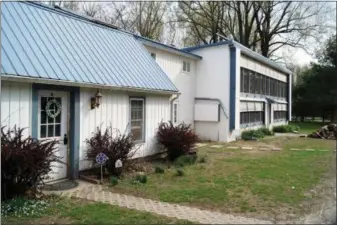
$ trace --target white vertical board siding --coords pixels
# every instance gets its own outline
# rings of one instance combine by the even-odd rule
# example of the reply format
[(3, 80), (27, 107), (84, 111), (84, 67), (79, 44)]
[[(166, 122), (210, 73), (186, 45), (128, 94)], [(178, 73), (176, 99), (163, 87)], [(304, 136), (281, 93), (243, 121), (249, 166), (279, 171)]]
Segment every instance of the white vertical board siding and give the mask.
[(287, 75), (276, 70), (272, 68), (253, 59), (241, 54), (240, 59), (240, 63), (242, 67), (249, 69), (254, 71), (281, 81), (286, 82), (287, 82)]
[(31, 109), (32, 89), (31, 84), (16, 82), (2, 81), (1, 84), (1, 126), (4, 126), (12, 128), (16, 125), (16, 126), (22, 128), (26, 128), (23, 134), (28, 136), (31, 132)]
[[(203, 57), (203, 59), (199, 61), (196, 66), (196, 89), (195, 87), (196, 97), (205, 98), (216, 98), (220, 99), (225, 108), (226, 114), (229, 115), (230, 77), (230, 58), (229, 47), (225, 45), (199, 49), (192, 52)], [(215, 141), (228, 141), (229, 125), (229, 120), (221, 109), (220, 111), (220, 122), (200, 122), (202, 121), (195, 122), (196, 126), (196, 133), (203, 139)]]
[(157, 144), (156, 138), (156, 134), (158, 127), (161, 122), (168, 122), (170, 119), (170, 107), (169, 96), (165, 96), (147, 95), (145, 101), (146, 106), (145, 111), (145, 135), (146, 139), (144, 144), (140, 144), (140, 147), (134, 157), (143, 157), (157, 153), (161, 150)]
[(158, 125), (162, 121), (168, 121), (170, 117), (170, 104), (169, 100), (170, 96), (154, 95), (135, 95), (130, 93), (106, 90), (101, 90), (102, 96), (103, 94), (101, 105), (97, 108), (91, 110), (90, 103), (91, 97), (95, 96), (97, 89), (81, 88), (80, 101), (80, 124), (81, 128), (80, 141), (80, 171), (91, 167), (91, 163), (86, 160), (86, 147), (85, 140), (91, 137), (96, 128), (101, 125), (103, 130), (104, 129), (111, 124), (113, 128), (118, 129), (121, 133), (128, 132), (130, 107), (129, 102), (130, 97), (145, 97), (145, 142), (137, 145), (138, 152), (133, 157), (142, 157), (156, 153), (157, 149), (154, 138)]
[[(194, 107), (195, 89), (196, 69), (196, 65), (199, 61), (192, 60), (192, 59), (161, 50), (156, 49), (152, 47), (145, 46), (149, 52), (156, 54), (156, 62), (170, 78), (178, 89), (180, 93), (179, 98), (175, 101), (179, 102), (178, 113), (178, 122), (183, 122), (194, 125)], [(183, 61), (190, 62), (190, 72), (183, 72)]]

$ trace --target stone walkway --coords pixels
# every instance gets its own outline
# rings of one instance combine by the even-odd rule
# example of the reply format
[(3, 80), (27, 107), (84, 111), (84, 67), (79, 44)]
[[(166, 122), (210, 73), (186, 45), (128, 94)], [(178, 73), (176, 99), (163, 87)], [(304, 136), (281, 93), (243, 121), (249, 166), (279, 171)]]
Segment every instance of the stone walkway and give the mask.
[(247, 218), (225, 214), (219, 212), (213, 211), (202, 210), (195, 208), (162, 202), (121, 194), (114, 193), (109, 191), (104, 191), (102, 187), (103, 186), (90, 184), (85, 182), (79, 181), (80, 183), (79, 187), (73, 190), (62, 192), (61, 196), (69, 197), (73, 197), (100, 202), (136, 210), (144, 211), (168, 217), (171, 217), (184, 220), (188, 220), (194, 222), (206, 224), (272, 224), (272, 221), (265, 221), (252, 218)]

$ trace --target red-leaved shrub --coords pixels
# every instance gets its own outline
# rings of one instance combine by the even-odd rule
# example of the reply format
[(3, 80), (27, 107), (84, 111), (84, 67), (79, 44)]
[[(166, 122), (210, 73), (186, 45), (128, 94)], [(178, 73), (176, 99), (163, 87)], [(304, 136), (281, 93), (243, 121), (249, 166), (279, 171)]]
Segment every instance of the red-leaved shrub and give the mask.
[(97, 127), (96, 132), (93, 133), (93, 136), (85, 141), (87, 145), (87, 151), (86, 155), (88, 160), (92, 161), (94, 165), (96, 162), (96, 157), (98, 153), (103, 152), (109, 158), (107, 162), (106, 167), (110, 173), (114, 175), (119, 176), (121, 172), (121, 169), (115, 169), (115, 163), (119, 158), (125, 166), (125, 162), (129, 159), (135, 154), (136, 150), (132, 151), (135, 146), (135, 142), (132, 138), (132, 133), (121, 134), (120, 131), (109, 126), (103, 132), (101, 127)]
[(15, 127), (6, 131), (4, 125), (1, 129), (1, 178), (2, 200), (10, 199), (16, 196), (21, 196), (25, 194), (29, 191), (35, 192), (38, 186), (43, 184), (48, 175), (51, 170), (51, 162), (61, 162), (61, 158), (56, 156), (55, 153), (58, 149), (56, 147), (57, 140), (46, 140), (40, 141), (30, 137), (23, 137), (24, 128), (17, 128)]
[(174, 126), (172, 122), (162, 122), (159, 126), (157, 133), (157, 138), (158, 142), (166, 148), (169, 160), (173, 161), (180, 156), (188, 154), (195, 146), (195, 145), (199, 140), (198, 136), (194, 132), (191, 128), (191, 126), (184, 123)]

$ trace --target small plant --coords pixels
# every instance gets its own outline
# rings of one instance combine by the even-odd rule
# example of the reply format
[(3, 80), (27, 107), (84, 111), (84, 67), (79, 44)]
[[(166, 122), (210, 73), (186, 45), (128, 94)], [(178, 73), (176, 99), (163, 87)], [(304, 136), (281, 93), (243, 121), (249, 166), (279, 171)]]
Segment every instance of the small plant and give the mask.
[(243, 131), (241, 134), (242, 139), (244, 140), (248, 140), (259, 139), (264, 137), (264, 135), (261, 130), (246, 130), (248, 131)]
[(2, 202), (1, 205), (1, 217), (9, 217), (7, 216), (16, 217), (26, 217), (39, 216), (43, 214), (51, 205), (50, 201), (45, 200), (29, 199), (22, 197), (17, 197), (10, 200)]
[(266, 136), (272, 136), (273, 134), (273, 132), (269, 129), (265, 127), (261, 127), (263, 128), (259, 128), (258, 131), (259, 131), (265, 135)]
[(109, 126), (103, 131), (99, 126), (93, 134), (93, 136), (85, 141), (88, 147), (87, 152), (87, 159), (91, 161), (94, 165), (96, 162), (96, 157), (98, 153), (102, 152), (107, 155), (108, 159), (106, 167), (109, 172), (113, 175), (118, 176), (122, 173), (123, 166), (120, 168), (116, 168), (115, 165), (116, 162), (119, 158), (121, 160), (123, 165), (125, 165), (125, 162), (132, 157), (136, 152), (131, 150), (135, 147), (135, 142), (132, 138), (132, 134), (130, 133), (125, 134), (121, 134), (119, 130), (111, 128), (113, 126)]
[(133, 181), (134, 184), (141, 183), (145, 184), (146, 182), (147, 184), (147, 176), (145, 175), (137, 175)]
[(174, 165), (178, 167), (184, 167), (186, 165), (191, 165), (195, 163), (196, 162), (196, 158), (198, 158), (194, 155), (183, 155), (181, 156), (174, 161)]
[(164, 173), (164, 169), (162, 167), (156, 166), (155, 169), (155, 173), (163, 174)]
[(159, 126), (157, 133), (157, 140), (167, 151), (169, 161), (173, 161), (177, 158), (183, 155), (187, 155), (195, 146), (195, 145), (199, 140), (198, 136), (194, 132), (191, 127), (191, 126), (184, 123), (174, 126), (172, 122), (167, 122), (169, 123), (162, 122)]
[(177, 169), (176, 172), (176, 176), (184, 176), (185, 174), (183, 170), (181, 169)]
[(43, 185), (45, 180), (48, 176), (48, 173), (52, 170), (51, 165), (54, 162), (62, 163), (61, 158), (55, 154), (58, 150), (56, 144), (58, 141), (49, 139), (39, 140), (29, 137), (24, 137), (23, 134), (24, 129), (15, 127), (6, 131), (5, 132), (5, 127), (1, 127), (1, 190), (2, 192), (1, 199), (4, 200), (10, 199), (17, 196), (22, 196), (29, 192), (32, 196), (36, 193), (38, 186)]
[(110, 185), (112, 186), (116, 186), (119, 182), (118, 178), (114, 176), (111, 176), (110, 179)]
[(295, 127), (288, 125), (279, 125), (281, 126), (277, 126), (273, 127), (273, 132), (282, 133), (289, 133), (295, 131), (296, 129)]
[(203, 155), (204, 156), (199, 157), (198, 162), (201, 163), (205, 163), (207, 160), (207, 156)]

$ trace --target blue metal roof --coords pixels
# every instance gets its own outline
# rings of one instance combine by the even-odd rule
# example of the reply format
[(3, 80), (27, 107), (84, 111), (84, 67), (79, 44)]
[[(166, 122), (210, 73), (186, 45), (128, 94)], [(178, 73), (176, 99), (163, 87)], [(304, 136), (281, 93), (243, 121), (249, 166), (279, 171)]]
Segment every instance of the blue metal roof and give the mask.
[(152, 58), (143, 45), (136, 40), (133, 35), (102, 25), (88, 21), (88, 19), (40, 4), (24, 2), (2, 2), (2, 18), (1, 49), (2, 56), (1, 67), (1, 73), (7, 75), (70, 81), (80, 83), (104, 85), (118, 87), (174, 92), (178, 91), (170, 79)]
[(227, 40), (223, 41), (215, 43), (207, 44), (191, 47), (182, 48), (183, 51), (190, 52), (200, 49), (205, 48), (222, 45), (229, 45), (231, 44), (240, 49), (242, 53), (248, 56), (253, 58), (258, 61), (268, 65), (273, 68), (287, 74), (291, 74), (292, 72), (289, 70), (283, 67), (266, 57), (265, 57), (258, 53), (252, 50), (233, 40)]
[(143, 43), (143, 44), (152, 46), (153, 47), (161, 49), (172, 52), (173, 53), (187, 57), (198, 60), (202, 59), (202, 57), (198, 55), (182, 50), (173, 46), (167, 45), (151, 39), (137, 35), (134, 35), (135, 38)]

